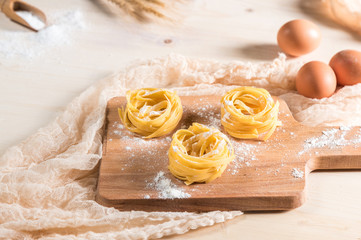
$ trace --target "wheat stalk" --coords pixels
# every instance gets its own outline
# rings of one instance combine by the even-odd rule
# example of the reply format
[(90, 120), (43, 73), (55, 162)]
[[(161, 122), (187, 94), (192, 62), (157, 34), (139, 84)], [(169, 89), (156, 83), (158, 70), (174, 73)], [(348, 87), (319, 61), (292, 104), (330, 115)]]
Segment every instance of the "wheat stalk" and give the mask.
[(167, 16), (162, 12), (164, 12), (167, 5), (164, 1), (168, 1), (166, 0), (113, 0), (108, 0), (111, 2), (115, 4), (124, 10), (124, 11), (142, 21), (149, 19), (149, 16), (154, 16), (161, 19), (166, 19), (170, 20), (169, 16)]

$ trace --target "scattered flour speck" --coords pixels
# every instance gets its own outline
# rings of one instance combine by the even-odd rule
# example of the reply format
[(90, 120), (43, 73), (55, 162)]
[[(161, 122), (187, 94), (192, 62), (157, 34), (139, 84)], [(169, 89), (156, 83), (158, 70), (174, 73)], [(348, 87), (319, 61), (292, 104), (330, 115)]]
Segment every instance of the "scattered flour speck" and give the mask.
[(233, 105), (233, 101), (225, 100), (226, 105), (232, 106)]
[(295, 178), (303, 178), (304, 174), (304, 172), (296, 168), (293, 168), (292, 171), (292, 176)]
[(120, 135), (121, 135), (121, 131), (117, 130), (112, 131), (115, 133), (113, 134)]
[(340, 125), (339, 130), (344, 131), (349, 131), (351, 128), (348, 126), (341, 126)]
[(252, 144), (235, 141), (231, 139), (232, 145), (233, 145), (236, 157), (230, 166), (233, 170), (231, 175), (234, 175), (238, 173), (240, 168), (242, 168), (244, 163), (247, 167), (251, 166), (251, 161), (257, 160), (257, 158), (255, 154), (260, 150), (256, 146)]
[(301, 155), (313, 149), (322, 148), (326, 148), (333, 149), (338, 148), (343, 146), (352, 145), (356, 144), (361, 143), (361, 139), (359, 135), (356, 134), (352, 139), (346, 139), (346, 136), (352, 128), (349, 127), (342, 126), (337, 129), (335, 128), (323, 131), (322, 130), (322, 135), (317, 137), (313, 137), (305, 140), (304, 148), (297, 155)]
[(179, 188), (173, 183), (172, 183), (170, 179), (166, 178), (163, 171), (159, 171), (156, 176), (151, 183), (147, 184), (148, 187), (151, 188), (158, 190), (160, 198), (165, 199), (184, 198), (188, 198), (192, 195), (183, 191)]

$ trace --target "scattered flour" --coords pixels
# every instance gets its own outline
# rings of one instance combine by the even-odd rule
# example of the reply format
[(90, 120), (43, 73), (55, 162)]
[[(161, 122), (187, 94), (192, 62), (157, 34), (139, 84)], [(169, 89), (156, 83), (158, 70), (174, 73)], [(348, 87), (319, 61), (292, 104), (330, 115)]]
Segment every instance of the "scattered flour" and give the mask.
[(232, 106), (233, 105), (233, 101), (225, 100), (226, 105)]
[[(201, 122), (199, 123), (205, 124), (209, 127), (214, 127), (218, 129), (222, 128), (221, 127), (221, 120), (220, 122), (221, 115), (217, 110), (217, 106), (212, 105), (208, 103), (204, 103), (203, 98), (199, 99), (200, 103), (197, 103), (192, 106), (194, 107), (190, 112), (190, 113), (198, 118), (199, 116), (201, 120)], [(186, 128), (188, 127), (186, 124), (182, 124), (182, 128)], [(191, 123), (187, 124), (191, 126)], [(184, 105), (183, 108), (185, 108)]]
[[(150, 189), (151, 188), (155, 189), (159, 191), (159, 197), (163, 199), (187, 198), (191, 196), (189, 193), (184, 192), (173, 183), (172, 183), (170, 179), (166, 178), (163, 171), (160, 171), (153, 180), (154, 181), (150, 183), (147, 185)], [(147, 195), (143, 197), (146, 198)]]
[(231, 142), (234, 148), (235, 155), (236, 157), (232, 163), (231, 162), (230, 167), (228, 171), (232, 171), (231, 174), (234, 175), (238, 173), (240, 168), (244, 167), (244, 163), (247, 167), (251, 166), (251, 161), (257, 160), (256, 154), (259, 150), (256, 145), (247, 143), (239, 142), (232, 139), (231, 138)]
[(74, 34), (77, 31), (85, 28), (86, 26), (82, 11), (76, 10), (72, 10), (70, 11), (53, 13), (48, 15), (48, 26), (36, 33), (25, 29), (21, 31), (0, 30), (0, 58), (11, 59), (33, 59), (41, 55), (45, 54), (50, 50), (60, 46), (71, 44), (73, 42)]
[(45, 27), (45, 23), (36, 15), (31, 12), (27, 11), (16, 11), (15, 13), (27, 22), (32, 28), (36, 30), (40, 30), (44, 28)]
[(296, 168), (293, 168), (292, 172), (292, 176), (295, 178), (303, 178), (304, 174), (304, 172)]
[(350, 127), (342, 126), (340, 126), (339, 129), (334, 128), (334, 129), (327, 130), (323, 131), (321, 136), (317, 137), (310, 138), (305, 140), (304, 149), (299, 152), (298, 155), (301, 155), (313, 149), (326, 147), (332, 149), (337, 148), (343, 146), (351, 145), (361, 143), (361, 132), (352, 137), (354, 138), (352, 139), (347, 139), (345, 138), (351, 129)]
[(351, 128), (347, 126), (341, 126), (340, 125), (339, 130), (344, 131), (349, 131)]
[(114, 130), (114, 132), (113, 133), (117, 135), (121, 135), (122, 132), (118, 130)]

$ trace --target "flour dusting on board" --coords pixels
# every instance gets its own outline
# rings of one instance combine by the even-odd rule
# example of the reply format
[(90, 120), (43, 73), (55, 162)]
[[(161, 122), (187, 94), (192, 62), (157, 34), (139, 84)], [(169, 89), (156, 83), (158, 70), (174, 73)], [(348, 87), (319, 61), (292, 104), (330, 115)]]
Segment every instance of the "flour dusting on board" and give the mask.
[[(192, 195), (183, 191), (182, 190), (182, 189), (177, 187), (174, 183), (172, 183), (170, 179), (166, 178), (164, 172), (160, 171), (153, 180), (153, 182), (149, 183), (147, 186), (154, 189), (158, 190), (159, 194), (159, 198), (166, 199), (184, 198), (188, 198)], [(147, 194), (144, 198), (148, 198)]]
[(260, 149), (257, 149), (257, 145), (246, 143), (239, 142), (232, 139), (231, 138), (231, 142), (234, 148), (235, 156), (236, 156), (234, 160), (230, 163), (230, 167), (227, 171), (231, 172), (232, 176), (238, 173), (240, 168), (247, 166), (247, 167), (251, 166), (251, 161), (257, 160), (256, 153), (258, 153)]
[[(183, 108), (185, 112), (186, 115), (188, 111), (188, 114), (196, 116), (197, 118), (201, 117), (202, 122), (199, 123), (205, 124), (209, 127), (213, 127), (219, 129), (221, 129), (221, 123), (220, 121), (221, 115), (217, 110), (217, 106), (208, 103), (206, 99), (201, 98), (197, 100), (200, 102), (194, 104), (192, 110), (188, 110), (183, 105)], [(182, 128), (187, 128), (190, 126), (185, 125), (183, 123)], [(189, 122), (189, 125), (193, 123)]]
[(296, 168), (293, 168), (292, 171), (292, 176), (295, 178), (303, 178), (304, 174), (305, 173), (301, 170)]
[[(124, 164), (124, 168), (120, 169), (123, 171), (128, 171), (129, 167), (134, 170), (133, 166), (138, 162), (144, 163), (150, 171), (156, 171), (162, 167), (164, 163), (168, 161), (168, 156), (166, 154), (159, 156), (159, 152), (165, 152), (168, 150), (170, 143), (172, 139), (170, 136), (162, 137), (154, 139), (146, 139), (140, 136), (129, 131), (120, 123), (116, 121), (111, 126), (112, 131), (109, 131), (108, 139), (113, 142), (118, 140), (122, 144), (126, 143), (126, 146), (122, 145), (118, 145), (126, 152), (129, 153), (127, 161)], [(152, 161), (156, 155), (157, 157), (157, 161)], [(135, 168), (136, 171), (142, 171), (142, 170)]]
[(333, 149), (338, 148), (344, 146), (352, 145), (356, 144), (361, 143), (361, 133), (360, 129), (359, 132), (350, 139), (347, 139), (346, 136), (350, 131), (351, 129), (350, 127), (342, 126), (340, 126), (339, 129), (334, 128), (329, 130), (322, 131), (322, 135), (317, 137), (313, 137), (305, 140), (304, 149), (299, 152), (298, 155), (301, 155), (313, 149), (326, 148)]

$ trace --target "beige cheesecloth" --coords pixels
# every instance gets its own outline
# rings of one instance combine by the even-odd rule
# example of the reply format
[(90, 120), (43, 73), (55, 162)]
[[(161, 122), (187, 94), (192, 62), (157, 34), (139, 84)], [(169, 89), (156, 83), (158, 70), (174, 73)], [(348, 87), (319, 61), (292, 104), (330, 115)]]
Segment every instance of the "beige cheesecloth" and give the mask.
[(150, 60), (136, 62), (116, 75), (100, 81), (90, 87), (68, 105), (65, 111), (51, 123), (18, 145), (8, 149), (0, 160), (0, 238), (10, 239), (136, 239), (157, 238), (168, 235), (185, 233), (189, 230), (211, 225), (231, 219), (242, 214), (241, 212), (211, 212), (199, 214), (195, 213), (145, 212), (134, 211), (130, 212), (121, 212), (114, 209), (101, 206), (94, 201), (102, 146), (102, 127), (104, 122), (106, 102), (112, 97), (124, 95), (127, 89), (143, 87), (165, 87), (175, 89), (181, 95), (221, 94), (236, 85), (248, 85), (264, 87), (285, 100), (289, 105), (295, 118), (303, 123), (315, 125), (322, 124), (360, 124), (361, 116), (361, 84), (342, 88), (330, 98), (321, 100), (307, 99), (294, 92), (294, 76), (300, 66), (298, 62), (289, 63), (285, 61), (285, 56), (281, 55), (271, 63), (263, 63), (255, 64), (239, 62), (221, 62), (205, 59), (192, 59), (177, 54)]

